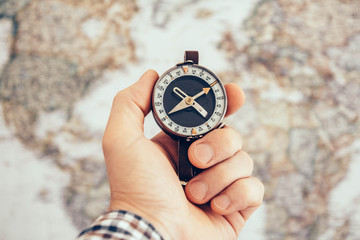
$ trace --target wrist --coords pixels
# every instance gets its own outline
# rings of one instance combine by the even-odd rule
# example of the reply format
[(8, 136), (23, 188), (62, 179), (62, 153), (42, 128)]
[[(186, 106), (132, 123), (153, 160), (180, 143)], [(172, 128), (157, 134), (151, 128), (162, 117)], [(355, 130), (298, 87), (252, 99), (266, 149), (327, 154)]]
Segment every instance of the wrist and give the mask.
[[(180, 237), (173, 237), (176, 236), (180, 236), (179, 234), (174, 231), (175, 227), (174, 225), (172, 226), (165, 224), (161, 221), (156, 216), (156, 213), (149, 213), (149, 211), (145, 210), (133, 205), (123, 201), (117, 201), (112, 200), (109, 206), (108, 211), (115, 211), (122, 210), (130, 212), (137, 215), (141, 217), (155, 227), (156, 231), (158, 231), (163, 238), (164, 240), (183, 239)], [(158, 213), (157, 213), (158, 216), (160, 214)]]

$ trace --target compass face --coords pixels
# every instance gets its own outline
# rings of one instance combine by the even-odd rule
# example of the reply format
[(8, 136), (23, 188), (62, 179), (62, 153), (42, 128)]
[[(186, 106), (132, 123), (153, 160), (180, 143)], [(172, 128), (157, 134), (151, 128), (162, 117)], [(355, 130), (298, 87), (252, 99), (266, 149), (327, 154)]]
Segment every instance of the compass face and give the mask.
[(225, 90), (220, 80), (212, 72), (201, 66), (189, 63), (185, 63), (172, 68), (166, 72), (160, 77), (153, 90), (152, 103), (154, 117), (162, 129), (169, 134), (181, 137), (198, 137), (203, 135), (217, 127), (222, 120), (226, 112), (227, 102)]

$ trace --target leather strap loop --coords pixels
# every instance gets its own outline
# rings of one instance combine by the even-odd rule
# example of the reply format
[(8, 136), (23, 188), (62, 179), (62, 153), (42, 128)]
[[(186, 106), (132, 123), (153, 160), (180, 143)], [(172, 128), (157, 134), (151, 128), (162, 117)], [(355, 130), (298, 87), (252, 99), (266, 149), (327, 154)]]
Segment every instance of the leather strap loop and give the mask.
[(184, 182), (185, 184), (202, 171), (202, 170), (195, 167), (190, 163), (188, 156), (188, 149), (194, 140), (187, 141), (186, 139), (179, 139), (178, 142), (178, 174), (180, 181)]
[[(179, 178), (183, 185), (184, 185), (194, 177), (202, 171), (202, 170), (195, 167), (190, 163), (188, 156), (188, 150), (190, 146), (194, 140), (193, 139), (179, 138), (178, 141), (178, 174)], [(198, 51), (185, 51), (184, 58), (184, 62), (188, 61), (192, 61), (194, 64), (198, 64), (199, 60), (199, 55)]]
[(184, 63), (185, 62), (189, 60), (193, 62), (194, 64), (198, 64), (199, 60), (199, 55), (198, 51), (185, 51), (184, 59)]

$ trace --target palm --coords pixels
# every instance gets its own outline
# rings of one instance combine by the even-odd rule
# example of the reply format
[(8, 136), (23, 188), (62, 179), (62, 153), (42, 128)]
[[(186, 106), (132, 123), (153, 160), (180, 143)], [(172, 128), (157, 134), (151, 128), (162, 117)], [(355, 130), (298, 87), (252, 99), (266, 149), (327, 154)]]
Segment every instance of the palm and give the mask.
[[(197, 206), (189, 202), (180, 183), (173, 167), (173, 160), (172, 158), (174, 145), (169, 138), (167, 142), (158, 141), (156, 143), (145, 138), (140, 138), (128, 146), (124, 147), (121, 155), (123, 160), (130, 159), (129, 161), (121, 163), (122, 174), (110, 175), (108, 176), (116, 179), (110, 179), (110, 183), (116, 182), (116, 185), (111, 185), (112, 191), (112, 199), (119, 199), (122, 201), (112, 201), (112, 208), (117, 209), (133, 207), (130, 209), (145, 217), (151, 222), (157, 221), (149, 218), (155, 215), (157, 220), (167, 224), (166, 228), (171, 228), (177, 225), (186, 236), (191, 233), (190, 239), (235, 239), (236, 234), (232, 227), (232, 223), (223, 216), (214, 213), (208, 205)], [(200, 236), (194, 236), (197, 232)], [(130, 161), (135, 158), (137, 161)], [(204, 236), (205, 232), (209, 236)], [(143, 159), (139, 159), (140, 155)]]
[[(191, 239), (235, 239), (236, 235), (231, 222), (224, 217), (213, 212), (208, 204), (198, 206), (189, 202), (179, 181), (174, 169), (174, 152), (176, 152), (176, 146), (172, 140), (166, 136), (154, 142), (143, 139), (139, 141), (139, 149), (145, 153), (144, 157), (147, 159), (141, 162), (151, 163), (151, 168), (144, 167), (152, 171), (141, 170), (149, 175), (143, 179), (154, 179), (150, 182), (134, 182), (135, 185), (144, 184), (144, 188), (143, 197), (149, 196), (148, 211), (155, 211), (153, 215), (150, 212), (149, 215), (163, 217), (165, 219), (172, 219), (168, 222), (172, 225), (181, 226), (181, 229), (186, 229), (188, 233), (184, 230), (184, 234), (191, 234)], [(198, 232), (200, 236), (193, 236)], [(205, 232), (209, 236), (204, 236)], [(186, 239), (190, 239), (188, 235)]]

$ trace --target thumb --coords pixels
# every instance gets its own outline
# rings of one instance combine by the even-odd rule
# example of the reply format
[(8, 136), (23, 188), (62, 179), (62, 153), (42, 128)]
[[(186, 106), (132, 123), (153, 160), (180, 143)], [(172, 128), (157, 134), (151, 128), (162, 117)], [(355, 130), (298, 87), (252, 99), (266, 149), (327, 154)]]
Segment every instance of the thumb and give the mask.
[(145, 116), (149, 113), (151, 106), (151, 97), (153, 88), (159, 76), (155, 70), (147, 70), (136, 83), (118, 93), (114, 98), (112, 107), (108, 122), (103, 139), (103, 144), (108, 141), (112, 143), (121, 141), (132, 142), (143, 135), (143, 125)]

